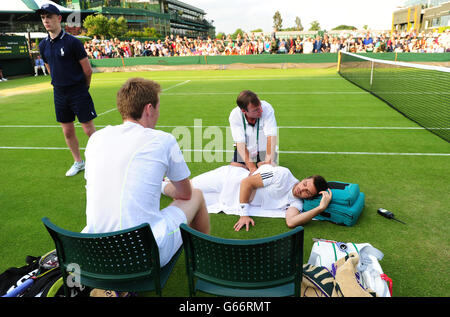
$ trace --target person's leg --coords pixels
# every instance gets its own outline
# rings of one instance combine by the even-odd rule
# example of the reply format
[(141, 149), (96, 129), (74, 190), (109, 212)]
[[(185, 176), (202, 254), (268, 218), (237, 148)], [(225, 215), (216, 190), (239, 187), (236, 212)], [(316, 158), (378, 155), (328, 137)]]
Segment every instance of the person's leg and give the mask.
[(88, 91), (87, 87), (83, 86), (79, 86), (80, 91), (77, 91), (73, 94), (71, 102), (72, 106), (71, 109), (78, 119), (82, 127), (85, 134), (89, 137), (96, 131), (93, 119), (94, 120), (97, 117), (95, 109), (92, 98)]
[(186, 216), (188, 225), (194, 229), (206, 234), (210, 234), (210, 226), (209, 215), (206, 206), (202, 191), (198, 189), (193, 189), (192, 196), (190, 200), (177, 200), (173, 201), (170, 205), (175, 206), (182, 210)]
[(224, 182), (226, 179), (226, 175), (228, 174), (228, 170), (229, 166), (223, 166), (207, 172), (201, 174), (192, 178), (191, 181), (192, 187), (202, 190), (203, 193), (215, 193), (219, 194), (223, 188)]
[(79, 144), (78, 140), (76, 136), (74, 123), (73, 122), (69, 122), (67, 123), (59, 123), (61, 124), (66, 143), (70, 150), (74, 159), (77, 163), (82, 161), (79, 149)]
[(90, 121), (82, 123), (81, 124), (82, 127), (86, 135), (89, 137), (96, 131), (95, 127), (94, 122), (95, 121), (91, 120)]
[(70, 107), (70, 103), (68, 103), (70, 96), (70, 91), (66, 89), (62, 89), (54, 87), (54, 99), (56, 119), (61, 125), (66, 143), (70, 150), (72, 155), (75, 162), (70, 169), (66, 172), (66, 176), (73, 176), (84, 169), (84, 163), (82, 160), (79, 149), (79, 143), (76, 135), (74, 122), (75, 118), (75, 114)]

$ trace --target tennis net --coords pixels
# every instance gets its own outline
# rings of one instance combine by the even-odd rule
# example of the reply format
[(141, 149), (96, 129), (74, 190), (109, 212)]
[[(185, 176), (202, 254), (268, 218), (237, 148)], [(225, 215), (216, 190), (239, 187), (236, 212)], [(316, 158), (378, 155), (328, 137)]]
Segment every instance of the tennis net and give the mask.
[(381, 99), (408, 118), (447, 141), (450, 142), (450, 68), (373, 59), (347, 52), (340, 52), (339, 73), (346, 79)]

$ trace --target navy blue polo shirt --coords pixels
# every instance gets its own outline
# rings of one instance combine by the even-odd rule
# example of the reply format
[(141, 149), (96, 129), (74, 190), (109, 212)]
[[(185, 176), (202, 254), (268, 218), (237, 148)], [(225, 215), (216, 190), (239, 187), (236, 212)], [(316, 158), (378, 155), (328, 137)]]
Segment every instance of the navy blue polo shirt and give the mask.
[(43, 40), (39, 45), (40, 54), (45, 63), (49, 65), (52, 79), (51, 84), (56, 87), (61, 87), (72, 86), (82, 84), (86, 84), (86, 79), (79, 61), (87, 56), (86, 52), (80, 40), (62, 30), (60, 34), (55, 39), (51, 39), (50, 36)]

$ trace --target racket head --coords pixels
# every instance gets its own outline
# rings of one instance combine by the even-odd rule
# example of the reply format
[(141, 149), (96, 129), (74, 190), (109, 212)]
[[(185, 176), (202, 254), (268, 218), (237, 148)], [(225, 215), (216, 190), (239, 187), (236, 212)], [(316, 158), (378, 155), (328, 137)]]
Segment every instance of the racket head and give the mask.
[(55, 249), (43, 255), (39, 261), (39, 265), (40, 271), (45, 270), (47, 270), (58, 267), (59, 265), (58, 259), (57, 256), (56, 249)]

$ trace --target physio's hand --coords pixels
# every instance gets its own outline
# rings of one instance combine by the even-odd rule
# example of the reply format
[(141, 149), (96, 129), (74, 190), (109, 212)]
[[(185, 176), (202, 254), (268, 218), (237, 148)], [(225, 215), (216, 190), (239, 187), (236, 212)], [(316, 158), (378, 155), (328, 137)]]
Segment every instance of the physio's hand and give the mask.
[(255, 225), (254, 221), (251, 217), (247, 216), (241, 216), (238, 221), (234, 226), (235, 231), (239, 231), (245, 224), (246, 230), (247, 231), (249, 231), (250, 223), (251, 223), (253, 227)]
[(253, 175), (253, 174), (257, 169), (258, 168), (254, 165), (249, 167), (248, 166), (249, 172), (250, 170), (249, 176)]
[(319, 207), (323, 210), (325, 210), (328, 206), (332, 199), (332, 193), (330, 189), (326, 190), (328, 191), (321, 191), (320, 194), (322, 194), (322, 198)]

